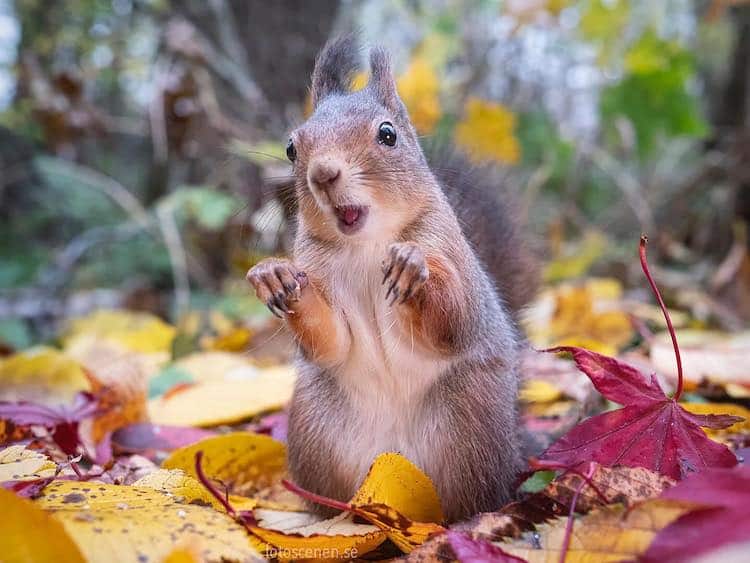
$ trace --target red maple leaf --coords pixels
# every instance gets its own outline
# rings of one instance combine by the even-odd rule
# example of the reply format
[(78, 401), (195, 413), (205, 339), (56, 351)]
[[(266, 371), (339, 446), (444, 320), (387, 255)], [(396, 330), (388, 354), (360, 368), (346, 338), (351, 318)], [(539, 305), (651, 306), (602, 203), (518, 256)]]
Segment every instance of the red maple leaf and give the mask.
[(597, 415), (579, 424), (552, 445), (542, 454), (540, 458), (573, 467), (587, 461), (594, 461), (607, 466), (621, 465), (648, 468), (677, 480), (706, 467), (731, 467), (737, 464), (737, 458), (727, 447), (708, 438), (700, 427), (725, 428), (742, 419), (727, 415), (698, 415), (688, 412), (673, 399), (666, 396), (654, 374), (648, 379), (635, 368), (610, 357), (576, 347), (560, 347), (550, 351), (571, 353), (577, 365), (591, 380), (598, 391), (609, 400), (622, 404), (623, 408)]
[(540, 458), (572, 467), (591, 460), (607, 466), (622, 465), (648, 468), (675, 479), (680, 479), (693, 472), (709, 467), (731, 467), (737, 464), (736, 456), (725, 446), (709, 439), (700, 427), (723, 428), (743, 419), (726, 415), (696, 415), (685, 410), (678, 403), (682, 390), (682, 368), (676, 339), (670, 318), (648, 269), (645, 254), (645, 237), (643, 237), (640, 250), (643, 269), (664, 313), (673, 342), (678, 368), (678, 386), (673, 398), (667, 397), (653, 374), (648, 378), (637, 369), (610, 357), (577, 347), (558, 347), (548, 351), (571, 353), (577, 365), (591, 380), (598, 391), (607, 399), (622, 404), (623, 408), (597, 415), (577, 425), (544, 452)]
[(733, 469), (711, 469), (688, 478), (662, 494), (662, 498), (694, 502), (701, 505), (696, 509), (682, 516), (659, 532), (639, 561), (658, 563), (680, 562), (695, 558), (700, 554), (712, 552), (718, 548), (735, 544), (740, 550), (750, 537), (750, 467), (739, 466)]

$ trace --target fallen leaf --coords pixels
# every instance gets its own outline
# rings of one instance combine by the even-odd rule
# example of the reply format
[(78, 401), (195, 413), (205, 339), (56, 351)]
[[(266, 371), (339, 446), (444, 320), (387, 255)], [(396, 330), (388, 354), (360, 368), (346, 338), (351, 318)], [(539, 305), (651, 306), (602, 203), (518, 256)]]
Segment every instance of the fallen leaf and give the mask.
[(37, 347), (13, 355), (0, 363), (0, 400), (11, 402), (26, 401), (48, 406), (66, 405), (73, 402), (78, 393), (91, 391), (91, 383), (84, 370), (78, 362), (57, 350), (46, 347)]
[(512, 563), (523, 562), (524, 560), (518, 557), (508, 554), (499, 547), (485, 540), (474, 538), (467, 534), (449, 530), (446, 534), (450, 546), (457, 559), (461, 563)]
[(200, 482), (179, 469), (159, 469), (135, 481), (132, 485), (136, 487), (148, 487), (175, 496), (179, 502), (208, 506), (210, 505), (220, 510), (222, 507)]
[(174, 451), (161, 465), (166, 469), (181, 469), (193, 478), (198, 479), (195, 469), (195, 456), (198, 451), (204, 452), (203, 469), (207, 476), (220, 482), (232, 493), (251, 496), (260, 489), (280, 480), (285, 472), (286, 464), (286, 447), (281, 443), (265, 435), (242, 432), (237, 432), (208, 438)]
[(728, 427), (719, 429), (709, 428), (703, 428), (707, 435), (715, 439), (721, 439), (731, 434), (746, 433), (750, 433), (750, 410), (740, 405), (732, 403), (680, 403), (683, 408), (689, 412), (698, 415), (716, 414), (729, 415), (742, 419)]
[(558, 399), (562, 396), (561, 390), (550, 383), (546, 381), (538, 379), (528, 379), (523, 382), (523, 385), (519, 393), (519, 400), (529, 403), (547, 403), (552, 402)]
[[(651, 544), (641, 560), (645, 562), (666, 563), (690, 560), (697, 556), (710, 553), (717, 549), (746, 542), (750, 536), (750, 467), (740, 466), (731, 469), (713, 469), (691, 476), (662, 494), (661, 498), (669, 502), (688, 502), (697, 504), (700, 508), (680, 517), (661, 530)], [(715, 556), (712, 561), (726, 561)]]
[[(641, 504), (630, 510), (618, 505), (601, 508), (575, 520), (569, 548), (564, 561), (569, 563), (594, 561), (601, 562), (631, 560), (645, 552), (651, 541), (660, 530), (693, 508), (694, 504), (677, 501), (654, 499)], [(568, 518), (564, 517), (549, 523), (537, 526), (536, 531), (514, 540), (497, 544), (506, 552), (534, 563), (559, 562)]]
[(7, 420), (18, 426), (39, 426), (47, 428), (51, 433), (51, 438), (66, 455), (77, 455), (83, 442), (79, 428), (82, 423), (93, 420), (94, 416), (101, 410), (95, 399), (90, 393), (80, 392), (75, 398), (73, 403), (70, 407), (63, 405), (53, 407), (23, 401), (15, 403), (0, 403), (0, 418)]
[(357, 524), (352, 521), (352, 516), (345, 513), (330, 519), (323, 520), (311, 514), (285, 512), (262, 509), (254, 510), (258, 525), (252, 528), (253, 533), (272, 547), (264, 555), (281, 559), (353, 559), (371, 551), (380, 545), (386, 539), (386, 535), (375, 526), (368, 524)]
[(113, 434), (112, 443), (119, 452), (131, 453), (138, 453), (147, 457), (152, 457), (155, 452), (170, 452), (174, 450), (194, 443), (198, 441), (215, 435), (215, 432), (198, 428), (157, 425), (147, 422), (128, 425), (119, 429)]
[(443, 532), (444, 528), (437, 523), (443, 520), (440, 502), (432, 482), (425, 474), (406, 458), (397, 453), (387, 452), (376, 457), (358, 491), (348, 503), (344, 503), (306, 491), (290, 483), (286, 485), (307, 500), (352, 513), (365, 519), (387, 534), (388, 538), (404, 552), (408, 553), (435, 535)]
[(208, 560), (256, 560), (260, 555), (252, 548), (245, 529), (228, 516), (209, 507), (180, 501), (177, 497), (147, 487), (123, 486), (91, 482), (83, 483), (56, 480), (46, 488), (35, 504), (39, 507), (52, 512), (52, 517), (61, 523), (89, 561), (137, 561), (141, 559), (158, 560), (170, 553), (176, 543), (195, 541), (201, 546), (201, 555)]
[(4, 563), (41, 563), (57, 561), (64, 561), (68, 563), (81, 563), (85, 561), (80, 549), (66, 531), (63, 525), (50, 514), (41, 509), (32, 502), (18, 497), (13, 493), (0, 489), (0, 504), (3, 508), (3, 523), (0, 527), (0, 544), (2, 548), (1, 558)]
[(261, 370), (247, 365), (244, 371), (232, 371), (224, 375), (225, 379), (191, 385), (174, 393), (149, 401), (148, 409), (151, 421), (156, 424), (178, 426), (209, 426), (234, 423), (268, 411), (280, 409), (290, 400), (295, 380), (295, 372), (291, 366), (268, 368)]
[(0, 483), (11, 481), (29, 481), (54, 476), (57, 471), (57, 465), (45, 455), (39, 452), (27, 449), (24, 445), (12, 445), (0, 451)]
[[(690, 383), (699, 383), (703, 378), (722, 383), (750, 383), (750, 367), (746, 359), (750, 356), (750, 332), (731, 334), (709, 331), (684, 331), (680, 331), (680, 345), (684, 376)], [(657, 334), (651, 344), (651, 361), (660, 372), (673, 379), (677, 377), (670, 338), (667, 333)]]
[(85, 317), (78, 318), (70, 322), (64, 332), (63, 341), (65, 348), (75, 347), (75, 340), (82, 336), (92, 337), (99, 340), (112, 341), (120, 344), (133, 352), (150, 353), (169, 353), (176, 329), (153, 315), (120, 310), (98, 310)]
[(573, 468), (583, 462), (594, 461), (606, 466), (623, 465), (648, 468), (678, 480), (690, 473), (709, 467), (731, 467), (737, 463), (736, 456), (725, 446), (710, 440), (700, 427), (725, 428), (738, 420), (734, 417), (723, 415), (693, 415), (664, 394), (655, 376), (648, 379), (636, 369), (613, 358), (578, 348), (562, 347), (550, 351), (571, 353), (579, 369), (588, 375), (599, 392), (608, 399), (625, 406), (620, 409), (603, 413), (588, 419), (576, 426), (546, 450), (541, 458)]

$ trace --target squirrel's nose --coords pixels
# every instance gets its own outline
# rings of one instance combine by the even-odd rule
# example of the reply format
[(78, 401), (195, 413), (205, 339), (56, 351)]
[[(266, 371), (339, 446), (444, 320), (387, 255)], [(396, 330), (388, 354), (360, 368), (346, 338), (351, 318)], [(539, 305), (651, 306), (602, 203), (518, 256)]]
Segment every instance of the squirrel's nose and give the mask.
[(322, 190), (327, 191), (335, 185), (341, 176), (341, 168), (339, 164), (333, 161), (326, 161), (322, 162), (317, 162), (312, 164), (309, 173), (309, 180)]

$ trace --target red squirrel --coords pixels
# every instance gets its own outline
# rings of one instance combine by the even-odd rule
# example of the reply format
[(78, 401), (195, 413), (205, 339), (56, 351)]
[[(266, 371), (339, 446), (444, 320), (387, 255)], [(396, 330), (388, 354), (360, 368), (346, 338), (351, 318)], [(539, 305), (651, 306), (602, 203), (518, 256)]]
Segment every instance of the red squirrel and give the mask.
[[(293, 166), (297, 204), (296, 234), (292, 258), (267, 258), (250, 269), (247, 277), (258, 297), (278, 316), (284, 318), (299, 346), (298, 376), (289, 412), (288, 452), (291, 478), (312, 492), (345, 501), (355, 492), (378, 453), (398, 451), (422, 469), (435, 483), (447, 521), (459, 520), (479, 512), (497, 509), (512, 497), (515, 480), (523, 465), (516, 404), (519, 375), (519, 352), (524, 343), (513, 317), (533, 291), (533, 262), (522, 243), (514, 223), (504, 210), (479, 183), (471, 185), (463, 173), (450, 174), (445, 166), (431, 170), (397, 90), (387, 53), (379, 47), (370, 51), (370, 81), (362, 91), (350, 92), (350, 80), (358, 65), (359, 52), (352, 36), (329, 41), (317, 59), (311, 86), (313, 114), (291, 133), (286, 153)], [(477, 252), (469, 241), (477, 226)], [(493, 270), (494, 280), (487, 275), (486, 264)]]

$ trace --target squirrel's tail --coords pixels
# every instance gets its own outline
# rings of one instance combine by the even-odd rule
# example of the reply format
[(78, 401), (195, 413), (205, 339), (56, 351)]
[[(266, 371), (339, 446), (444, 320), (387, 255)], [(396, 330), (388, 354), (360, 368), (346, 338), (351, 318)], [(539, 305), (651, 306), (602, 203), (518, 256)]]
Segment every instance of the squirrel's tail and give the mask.
[(515, 208), (515, 195), (502, 188), (497, 170), (490, 166), (474, 166), (461, 154), (449, 147), (434, 147), (426, 146), (425, 152), (433, 172), (440, 183), (461, 224), (462, 229), (506, 303), (513, 312), (517, 312), (533, 298), (538, 288), (539, 280), (539, 264), (532, 250), (529, 237), (522, 235), (521, 222)]

